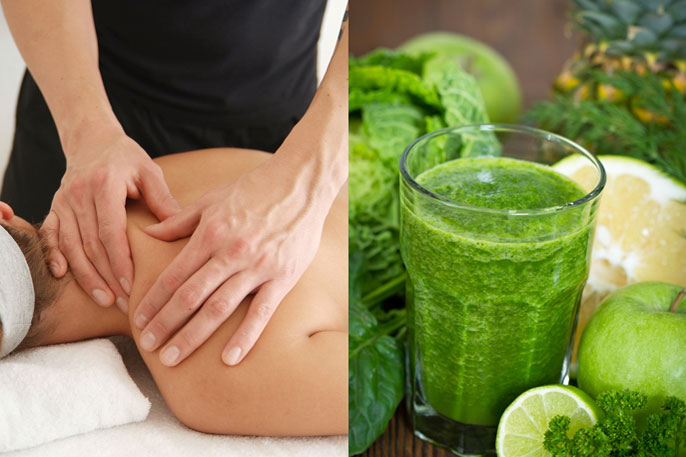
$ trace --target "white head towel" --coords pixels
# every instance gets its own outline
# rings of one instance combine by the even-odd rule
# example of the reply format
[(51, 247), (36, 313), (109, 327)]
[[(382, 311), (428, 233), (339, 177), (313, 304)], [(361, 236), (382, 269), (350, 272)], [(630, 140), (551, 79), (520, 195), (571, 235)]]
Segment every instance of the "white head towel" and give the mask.
[(0, 358), (4, 357), (15, 349), (22, 341), (28, 332), (33, 317), (35, 296), (30, 271), (24, 255), (19, 247), (12, 237), (4, 228), (0, 226), (0, 320), (2, 324), (2, 336), (0, 350)]

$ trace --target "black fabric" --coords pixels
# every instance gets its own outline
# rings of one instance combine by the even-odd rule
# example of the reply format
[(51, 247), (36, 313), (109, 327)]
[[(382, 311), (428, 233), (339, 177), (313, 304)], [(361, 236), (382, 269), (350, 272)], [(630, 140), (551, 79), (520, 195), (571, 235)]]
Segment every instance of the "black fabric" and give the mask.
[[(59, 187), (66, 165), (56, 128), (45, 101), (31, 75), (27, 71), (22, 82), (17, 107), (16, 128), (13, 145), (2, 188), (0, 199), (13, 207), (15, 213), (33, 223), (41, 222), (49, 212), (53, 196)], [(295, 116), (278, 123), (245, 127), (217, 128), (173, 121), (163, 118), (136, 101), (107, 89), (115, 113), (127, 134), (153, 157), (189, 150), (223, 146), (257, 149), (274, 152), (298, 120)]]
[[(239, 147), (275, 151), (307, 108), (316, 89), (316, 47), (326, 0), (93, 0), (93, 13), (98, 41), (100, 69), (107, 93), (115, 113), (127, 134), (142, 146), (152, 157), (189, 150), (213, 147)], [(54, 193), (59, 187), (66, 164), (55, 126), (43, 97), (28, 71), (22, 83), (17, 109), (16, 132), (0, 198), (11, 205), (17, 214), (34, 223), (42, 221), (48, 213)]]
[(92, 5), (98, 40), (101, 72), (106, 83), (111, 88), (128, 92), (148, 108), (169, 118), (197, 123), (201, 120), (214, 126), (259, 125), (302, 116), (316, 89), (316, 48), (326, 0), (93, 0)]

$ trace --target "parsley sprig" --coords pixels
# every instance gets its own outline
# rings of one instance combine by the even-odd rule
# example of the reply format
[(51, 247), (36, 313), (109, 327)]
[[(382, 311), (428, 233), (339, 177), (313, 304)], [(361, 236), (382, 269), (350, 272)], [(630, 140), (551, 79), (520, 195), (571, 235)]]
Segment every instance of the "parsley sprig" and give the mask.
[(647, 418), (645, 428), (638, 428), (634, 414), (635, 412), (644, 408), (647, 403), (647, 397), (640, 393), (628, 391), (615, 391), (600, 394), (597, 399), (598, 405), (605, 413), (596, 425), (578, 430), (570, 439), (569, 434), (570, 418), (566, 416), (556, 416), (550, 421), (548, 430), (545, 435), (544, 447), (555, 457), (679, 457), (681, 451), (686, 450), (686, 402), (675, 397), (667, 397), (660, 412), (652, 414)]

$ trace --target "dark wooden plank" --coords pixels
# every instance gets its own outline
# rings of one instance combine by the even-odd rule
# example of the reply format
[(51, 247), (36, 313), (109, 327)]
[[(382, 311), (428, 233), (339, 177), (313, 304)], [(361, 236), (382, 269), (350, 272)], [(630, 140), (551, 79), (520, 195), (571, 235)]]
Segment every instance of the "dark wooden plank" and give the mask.
[(532, 101), (546, 98), (549, 94), (551, 82), (560, 71), (565, 61), (572, 56), (580, 43), (568, 24), (567, 10), (568, 0), (350, 0), (350, 47), (352, 55), (360, 55), (380, 46), (393, 47), (420, 33), (436, 30), (447, 30), (471, 36), (490, 45), (503, 54), (513, 67), (519, 78), (524, 94), (525, 106), (530, 106)]
[(362, 457), (454, 457), (454, 454), (444, 449), (424, 441), (414, 436), (403, 402), (399, 407), (389, 424), (386, 431), (365, 453), (361, 454)]

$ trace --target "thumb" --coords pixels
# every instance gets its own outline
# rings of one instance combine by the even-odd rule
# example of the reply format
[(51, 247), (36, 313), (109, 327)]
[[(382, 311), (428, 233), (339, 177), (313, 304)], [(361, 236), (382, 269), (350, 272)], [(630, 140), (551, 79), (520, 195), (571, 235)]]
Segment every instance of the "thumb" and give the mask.
[(191, 235), (199, 223), (202, 212), (202, 208), (196, 202), (174, 215), (167, 218), (161, 222), (145, 227), (144, 232), (153, 237), (165, 241), (171, 241)]
[(159, 168), (146, 168), (141, 174), (140, 188), (142, 193), (143, 198), (151, 211), (159, 220), (164, 220), (180, 212), (180, 208), (178, 203), (172, 195), (164, 178), (163, 174)]
[(40, 230), (43, 236), (47, 249), (47, 253), (46, 258), (51, 272), (55, 278), (60, 278), (65, 275), (68, 267), (67, 261), (58, 246), (59, 219), (54, 211), (50, 211), (43, 223)]

